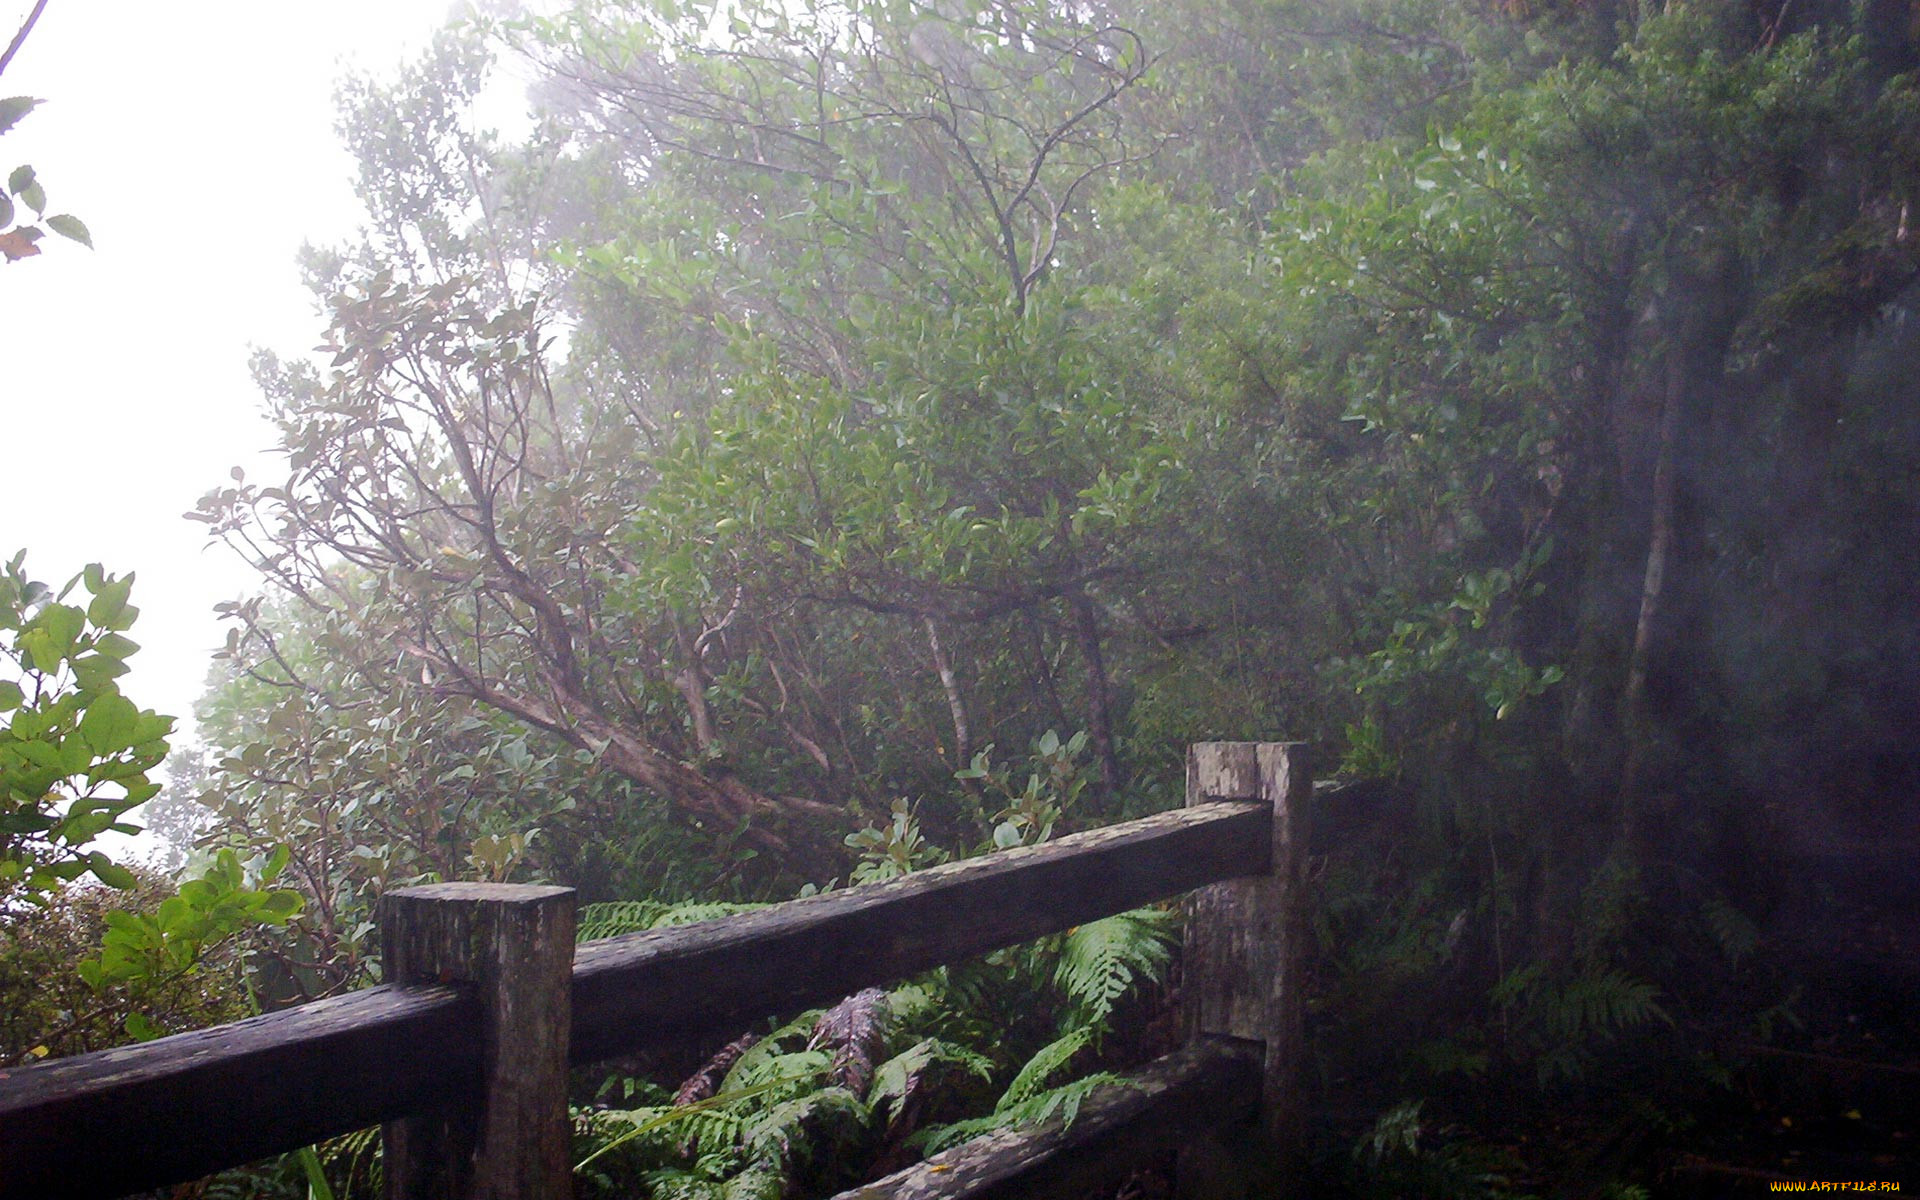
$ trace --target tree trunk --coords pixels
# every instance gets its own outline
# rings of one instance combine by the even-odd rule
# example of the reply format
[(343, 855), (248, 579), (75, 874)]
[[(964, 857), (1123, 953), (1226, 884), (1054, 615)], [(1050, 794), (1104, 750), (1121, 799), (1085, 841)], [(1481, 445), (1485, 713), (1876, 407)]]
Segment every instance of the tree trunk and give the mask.
[(1101, 649), (1099, 625), (1094, 605), (1083, 589), (1076, 586), (1066, 595), (1074, 617), (1074, 628), (1086, 675), (1089, 734), (1100, 770), (1102, 795), (1110, 799), (1116, 794), (1121, 783), (1121, 774), (1113, 738), (1109, 682)]
[(1621, 702), (1622, 721), (1626, 750), (1620, 785), (1621, 837), (1630, 846), (1637, 836), (1642, 779), (1648, 747), (1655, 733), (1647, 699), (1647, 677), (1674, 540), (1676, 481), (1676, 444), (1687, 382), (1679, 354), (1669, 358), (1651, 490), (1650, 528), (1639, 610)]
[(970, 723), (964, 697), (959, 688), (956, 674), (939, 635), (937, 624), (931, 617), (926, 617), (924, 623), (933, 660), (949, 707), (955, 743), (955, 770), (965, 770), (971, 763), (973, 755)]
[(1647, 805), (1665, 765), (1653, 760), (1671, 731), (1661, 726), (1691, 712), (1693, 684), (1703, 665), (1686, 651), (1687, 639), (1700, 635), (1707, 551), (1701, 531), (1706, 489), (1716, 486), (1709, 473), (1719, 469), (1704, 450), (1712, 415), (1728, 396), (1727, 355), (1735, 330), (1748, 307), (1748, 290), (1735, 254), (1711, 250), (1697, 263), (1670, 263), (1671, 286), (1664, 298), (1666, 340), (1659, 420), (1653, 436), (1652, 472), (1647, 494), (1647, 555), (1641, 579), (1639, 608), (1619, 705), (1625, 746), (1619, 793), (1620, 843), (1631, 850), (1647, 849)]

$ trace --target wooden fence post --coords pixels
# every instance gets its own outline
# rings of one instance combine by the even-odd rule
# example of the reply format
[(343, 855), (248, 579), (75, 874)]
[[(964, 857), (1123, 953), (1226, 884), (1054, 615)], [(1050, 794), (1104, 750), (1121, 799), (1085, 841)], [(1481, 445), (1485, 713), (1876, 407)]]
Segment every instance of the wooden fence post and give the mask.
[(1183, 989), (1188, 1038), (1225, 1035), (1263, 1044), (1262, 1123), (1285, 1171), (1297, 1160), (1303, 1114), (1298, 1091), (1303, 1042), (1301, 976), (1305, 935), (1303, 896), (1312, 777), (1305, 743), (1212, 742), (1192, 744), (1188, 753), (1186, 803), (1189, 807), (1220, 800), (1262, 800), (1273, 806), (1271, 857), (1267, 872), (1198, 889), (1189, 898)]
[(480, 1094), (455, 1107), (387, 1123), (384, 1127), (384, 1193), (388, 1200), (560, 1200), (571, 1197), (570, 1128), (566, 1092), (576, 895), (570, 888), (472, 883), (451, 883), (392, 890), (380, 899), (380, 927), (386, 981), (393, 983), (470, 983), (477, 987), (482, 1010), (483, 1072)]

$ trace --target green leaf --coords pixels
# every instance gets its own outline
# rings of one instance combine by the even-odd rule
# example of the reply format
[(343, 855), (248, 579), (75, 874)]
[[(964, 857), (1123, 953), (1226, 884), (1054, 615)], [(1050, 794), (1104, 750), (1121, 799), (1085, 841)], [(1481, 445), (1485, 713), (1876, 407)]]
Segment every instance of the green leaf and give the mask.
[(79, 735), (97, 756), (105, 757), (119, 753), (135, 744), (141, 714), (133, 702), (117, 694), (107, 694), (96, 698), (80, 722)]
[(47, 605), (36, 620), (36, 624), (47, 634), (49, 641), (48, 649), (55, 663), (68, 656), (72, 651), (84, 628), (85, 619), (80, 610), (72, 606), (61, 604)]
[(104, 583), (87, 608), (87, 618), (97, 627), (109, 630), (124, 630), (128, 625), (120, 623), (126, 613), (128, 599), (133, 582), (133, 575)]
[(17, 193), (18, 197), (33, 210), (36, 216), (44, 212), (46, 205), (46, 198), (43, 187), (36, 181), (29, 184)]
[(24, 95), (0, 99), (0, 133), (5, 133), (29, 112), (44, 101)]
[(0, 680), (0, 712), (7, 712), (19, 708), (24, 702), (24, 693), (17, 683), (7, 680)]
[(22, 195), (26, 189), (34, 185), (35, 181), (35, 170), (29, 165), (21, 165), (13, 170), (8, 176), (7, 189), (15, 195)]
[(300, 1163), (308, 1182), (308, 1200), (335, 1200), (334, 1194), (326, 1178), (316, 1151), (313, 1146), (307, 1146), (294, 1153)]
[(96, 853), (89, 856), (89, 864), (93, 874), (103, 883), (110, 887), (125, 890), (135, 888), (137, 880), (130, 870), (107, 859), (102, 855)]
[(46, 218), (46, 224), (56, 234), (91, 248), (93, 247), (89, 230), (80, 219), (70, 214), (59, 214)]
[(138, 644), (118, 633), (107, 633), (97, 640), (94, 647), (96, 653), (112, 659), (123, 660), (139, 650)]
[(83, 734), (78, 737), (68, 737), (60, 744), (58, 758), (60, 771), (66, 775), (80, 775), (87, 771), (95, 756), (88, 738)]

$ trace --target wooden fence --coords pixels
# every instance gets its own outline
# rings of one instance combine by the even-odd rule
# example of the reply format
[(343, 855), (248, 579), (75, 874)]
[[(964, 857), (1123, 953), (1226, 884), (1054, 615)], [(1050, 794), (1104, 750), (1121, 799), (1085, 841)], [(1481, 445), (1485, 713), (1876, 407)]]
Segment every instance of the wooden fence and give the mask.
[(1189, 903), (1184, 995), (1190, 1045), (1086, 1102), (1076, 1122), (981, 1137), (842, 1199), (1077, 1194), (1136, 1155), (1209, 1127), (1259, 1118), (1280, 1147), (1291, 1143), (1299, 1115), (1291, 1087), (1299, 1056), (1298, 907), (1311, 779), (1299, 744), (1203, 743), (1190, 748), (1186, 808), (720, 920), (573, 945), (573, 892), (562, 888), (450, 883), (389, 893), (380, 906), (386, 985), (216, 1028), (0, 1072), (0, 1195), (112, 1197), (174, 1183), (383, 1122), (389, 1197), (569, 1197), (567, 1067), (700, 1039), (723, 1039), (773, 1014), (833, 1003), (851, 993), (1195, 889)]

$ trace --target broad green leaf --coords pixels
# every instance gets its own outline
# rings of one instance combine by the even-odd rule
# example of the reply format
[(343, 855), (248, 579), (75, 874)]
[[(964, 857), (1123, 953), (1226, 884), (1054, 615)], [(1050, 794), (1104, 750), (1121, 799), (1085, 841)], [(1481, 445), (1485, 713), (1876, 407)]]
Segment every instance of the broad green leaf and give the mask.
[(136, 886), (137, 880), (133, 873), (125, 867), (112, 862), (101, 855), (90, 855), (90, 866), (93, 873), (100, 881), (110, 887), (123, 890), (131, 889)]
[(87, 736), (83, 735), (67, 737), (59, 746), (59, 765), (63, 774), (71, 776), (85, 773), (95, 757)]
[(115, 693), (99, 696), (89, 707), (80, 724), (79, 734), (96, 754), (103, 757), (116, 754), (132, 746), (140, 720), (139, 710), (131, 701)]
[(133, 582), (133, 575), (128, 576), (105, 583), (94, 597), (87, 610), (87, 617), (97, 627), (109, 630), (121, 630), (127, 626), (119, 623), (126, 612), (128, 599)]
[(91, 240), (90, 231), (80, 219), (70, 214), (58, 214), (46, 218), (46, 225), (56, 234), (91, 248), (93, 244)]
[(94, 649), (97, 653), (113, 659), (125, 659), (138, 651), (139, 645), (121, 634), (109, 632), (103, 635), (96, 641)]
[(47, 649), (53, 663), (66, 657), (71, 653), (85, 626), (85, 615), (72, 605), (52, 604), (43, 609), (34, 623), (48, 635)]

